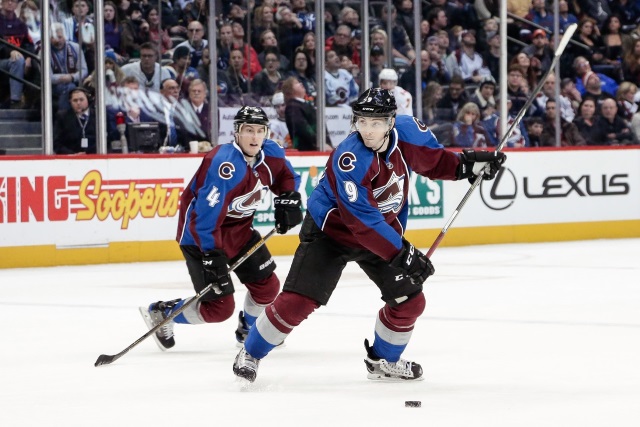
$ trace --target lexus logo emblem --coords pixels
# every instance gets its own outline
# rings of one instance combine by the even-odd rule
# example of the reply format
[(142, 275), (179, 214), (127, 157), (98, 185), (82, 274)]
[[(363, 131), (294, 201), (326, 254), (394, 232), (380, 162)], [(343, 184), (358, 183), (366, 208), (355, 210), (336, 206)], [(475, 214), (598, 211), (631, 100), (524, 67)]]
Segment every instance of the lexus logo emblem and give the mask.
[(483, 202), (487, 207), (493, 210), (504, 210), (510, 207), (514, 202), (517, 194), (518, 188), (516, 177), (509, 168), (501, 167), (493, 181), (482, 181), (480, 185), (480, 195)]

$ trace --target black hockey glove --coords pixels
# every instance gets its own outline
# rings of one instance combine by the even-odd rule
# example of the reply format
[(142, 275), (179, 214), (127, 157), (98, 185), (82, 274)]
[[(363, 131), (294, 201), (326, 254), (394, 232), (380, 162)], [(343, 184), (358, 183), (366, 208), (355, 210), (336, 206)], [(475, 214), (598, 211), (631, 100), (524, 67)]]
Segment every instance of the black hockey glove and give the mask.
[(282, 194), (274, 199), (275, 213), (275, 224), (278, 234), (284, 234), (289, 230), (302, 222), (303, 217), (301, 209), (301, 196), (299, 192), (295, 191), (289, 191)]
[(214, 284), (212, 291), (213, 295), (207, 292), (207, 295), (216, 296), (221, 296), (233, 293), (234, 290), (230, 275), (229, 276), (228, 260), (225, 254), (220, 250), (213, 250), (215, 251), (203, 253), (202, 265), (203, 265), (205, 287), (212, 283)]
[[(489, 180), (493, 179), (506, 159), (506, 155), (502, 152), (481, 150), (465, 149), (460, 153), (460, 163), (456, 173), (458, 181), (467, 177), (472, 184), (478, 174), (483, 173), (483, 180)], [(489, 165), (488, 171), (484, 168), (487, 164)]]
[(407, 241), (403, 239), (403, 247), (398, 255), (393, 258), (390, 264), (393, 267), (402, 269), (409, 277), (412, 283), (416, 285), (420, 285), (430, 276), (434, 274), (435, 270), (429, 259), (420, 251)]

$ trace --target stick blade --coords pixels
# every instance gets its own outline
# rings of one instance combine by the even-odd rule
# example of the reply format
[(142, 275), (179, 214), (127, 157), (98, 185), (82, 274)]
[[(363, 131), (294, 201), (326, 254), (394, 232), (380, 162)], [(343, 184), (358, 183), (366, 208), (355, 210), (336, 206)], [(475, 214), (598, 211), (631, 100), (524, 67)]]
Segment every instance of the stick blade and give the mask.
[(93, 366), (97, 367), (110, 364), (117, 359), (116, 356), (114, 356), (102, 354), (98, 358)]

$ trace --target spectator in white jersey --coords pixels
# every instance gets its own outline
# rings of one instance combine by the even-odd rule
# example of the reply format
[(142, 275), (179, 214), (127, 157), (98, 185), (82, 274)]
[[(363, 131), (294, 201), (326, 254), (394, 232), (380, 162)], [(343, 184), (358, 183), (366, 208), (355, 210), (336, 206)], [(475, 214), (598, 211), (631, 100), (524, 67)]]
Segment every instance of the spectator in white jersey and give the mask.
[(359, 88), (354, 79), (351, 73), (346, 70), (340, 68), (341, 62), (339, 56), (335, 51), (330, 49), (325, 52), (325, 94), (327, 106), (348, 106), (357, 99)]
[(398, 115), (413, 115), (412, 95), (398, 85), (398, 74), (393, 68), (385, 68), (379, 73), (380, 88), (389, 90), (394, 96), (396, 100), (397, 110), (396, 109)]

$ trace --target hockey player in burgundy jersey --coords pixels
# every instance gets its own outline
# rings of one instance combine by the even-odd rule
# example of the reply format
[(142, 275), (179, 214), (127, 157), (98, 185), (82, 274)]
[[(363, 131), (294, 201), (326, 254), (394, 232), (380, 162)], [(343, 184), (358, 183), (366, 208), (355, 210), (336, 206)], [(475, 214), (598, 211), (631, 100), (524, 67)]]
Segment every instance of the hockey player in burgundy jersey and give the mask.
[[(284, 150), (274, 141), (267, 139), (268, 119), (264, 111), (256, 107), (241, 107), (234, 119), (234, 143), (218, 145), (205, 156), (198, 170), (182, 194), (177, 236), (195, 291), (199, 292), (213, 282), (213, 289), (153, 335), (159, 347), (164, 350), (174, 346), (173, 323), (194, 324), (222, 322), (230, 317), (235, 310), (234, 289), (228, 267), (258, 242), (262, 237), (252, 226), (255, 210), (269, 190), (275, 194), (275, 220), (278, 233), (283, 234), (300, 223), (302, 216), (300, 195), (297, 191), (300, 181), (300, 177), (285, 156)], [(281, 285), (274, 272), (276, 265), (267, 247), (263, 245), (233, 271), (248, 290), (244, 303), (244, 311), (240, 311), (236, 338), (242, 344), (248, 331), (267, 305), (274, 301)], [(184, 304), (186, 300), (177, 299), (170, 301), (160, 301), (139, 309), (150, 330)]]
[(300, 241), (281, 295), (258, 317), (233, 365), (234, 374), (251, 382), (255, 381), (260, 360), (285, 339), (288, 334), (317, 308), (327, 303), (347, 262), (355, 261), (380, 290), (385, 306), (379, 310), (375, 326), (373, 345), (365, 340), (366, 355), (365, 360), (369, 378), (379, 380), (422, 380), (422, 369), (420, 364), (400, 358), (409, 341), (416, 321), (426, 306), (421, 284), (435, 272), (432, 264), (420, 251), (403, 238), (408, 216), (407, 202), (411, 172), (433, 179), (455, 180), (474, 177), (487, 162), (490, 166), (483, 174), (483, 178), (492, 180), (505, 158), (502, 153), (468, 150), (458, 154), (443, 149), (429, 129), (418, 120), (410, 116), (396, 116), (396, 102), (389, 90), (375, 88), (364, 91), (353, 106), (353, 125), (355, 129), (329, 157), (324, 175), (308, 200), (308, 211), (301, 228)]

